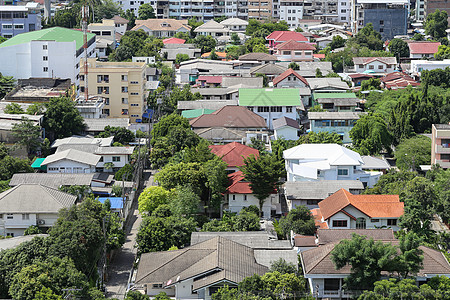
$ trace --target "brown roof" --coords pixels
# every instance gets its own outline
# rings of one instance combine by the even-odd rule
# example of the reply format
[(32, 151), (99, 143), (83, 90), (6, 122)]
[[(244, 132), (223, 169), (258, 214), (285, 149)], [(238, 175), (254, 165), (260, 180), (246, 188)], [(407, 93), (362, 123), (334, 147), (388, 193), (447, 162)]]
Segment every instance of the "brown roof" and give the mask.
[(276, 85), (281, 81), (288, 77), (289, 75), (293, 75), (299, 79), (301, 81), (307, 86), (309, 86), (309, 85), (305, 78), (300, 75), (292, 69), (290, 68), (278, 76), (273, 80), (273, 84)]
[(304, 42), (297, 42), (293, 40), (290, 40), (276, 46), (277, 50), (313, 50), (317, 49), (312, 45)]
[(146, 20), (136, 20), (136, 25), (130, 30), (137, 30), (144, 26), (150, 30), (153, 31), (176, 31), (182, 28), (186, 28), (185, 29), (190, 31), (191, 27), (187, 25), (187, 20), (164, 19), (148, 19)]
[(316, 237), (314, 236), (296, 235), (294, 237), (294, 243), (296, 247), (315, 247), (317, 246), (316, 241)]
[(318, 229), (317, 234), (320, 245), (337, 242), (344, 239), (351, 239), (354, 233), (360, 235), (366, 236), (375, 240), (393, 240), (395, 239), (394, 235), (393, 230), (389, 228), (390, 229)]
[(267, 126), (265, 120), (260, 116), (244, 107), (240, 106), (224, 106), (224, 107), (216, 111), (211, 114), (205, 115), (200, 116), (191, 120), (190, 123), (191, 127), (196, 128), (221, 127), (230, 128), (266, 128)]
[(325, 220), (339, 212), (343, 212), (344, 208), (350, 205), (361, 211), (363, 213), (372, 218), (397, 218), (404, 214), (404, 203), (399, 201), (399, 195), (354, 195), (344, 189), (340, 189), (340, 190), (320, 202), (319, 203), (319, 208), (324, 219)]
[(243, 55), (239, 56), (239, 60), (242, 61), (275, 61), (279, 60), (273, 55), (272, 55), (265, 53), (250, 53)]
[(239, 167), (244, 165), (244, 159), (252, 155), (259, 158), (259, 151), (251, 147), (236, 142), (232, 142), (224, 145), (210, 145), (211, 153), (212, 153), (220, 157), (223, 161), (227, 163), (228, 167)]
[(117, 15), (113, 17), (112, 20), (114, 20), (114, 23), (117, 24), (128, 24), (129, 22), (130, 21)]
[(433, 54), (437, 52), (438, 52), (438, 48), (441, 44), (442, 43), (438, 42), (416, 41), (418, 42), (412, 42), (408, 43), (409, 48), (411, 54)]

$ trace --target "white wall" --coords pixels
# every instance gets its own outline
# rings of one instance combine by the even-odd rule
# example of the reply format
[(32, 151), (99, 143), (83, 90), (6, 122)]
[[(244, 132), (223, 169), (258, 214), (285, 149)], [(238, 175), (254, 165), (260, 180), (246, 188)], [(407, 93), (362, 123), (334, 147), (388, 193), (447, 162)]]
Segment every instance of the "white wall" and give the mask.
[[(361, 69), (359, 65), (355, 65), (356, 74), (357, 73), (362, 73), (367, 70), (371, 70), (375, 72), (376, 73), (389, 73), (393, 72), (396, 66), (394, 65), (390, 65), (389, 69), (386, 64), (379, 61), (374, 61), (364, 65)], [(370, 66), (373, 66), (373, 69), (370, 68)], [(383, 69), (379, 69), (380, 66)]]
[[(96, 167), (99, 168), (103, 168), (105, 163), (111, 162), (114, 164), (114, 168), (120, 168), (126, 165), (129, 161), (129, 156), (127, 155), (113, 155), (107, 154), (109, 155), (101, 155), (103, 158), (103, 162), (99, 162)], [(113, 157), (120, 157), (120, 161), (113, 161)]]
[(295, 76), (294, 75), (290, 75), (284, 79), (277, 84), (277, 88), (282, 88), (286, 87), (291, 88), (295, 88), (306, 87), (306, 84), (299, 79)]
[[(65, 159), (47, 165), (47, 173), (74, 173), (73, 168), (81, 168), (81, 173), (94, 173), (95, 171), (95, 166), (90, 166), (86, 164), (81, 163), (72, 161), (70, 160)], [(65, 171), (61, 171), (60, 169), (61, 167), (65, 168)], [(58, 168), (58, 170), (51, 170), (51, 168)]]
[[(229, 208), (231, 212), (235, 213), (239, 213), (243, 207), (247, 207), (253, 205), (257, 206), (259, 209), (259, 200), (252, 194), (227, 194), (228, 198)], [(263, 217), (270, 218), (271, 214), (271, 204), (276, 201), (277, 195), (273, 194), (266, 199), (263, 206)], [(244, 200), (244, 196), (247, 196), (247, 200)], [(235, 200), (233, 200), (233, 195), (234, 197)]]
[(38, 214), (28, 213), (29, 219), (23, 219), (23, 214), (19, 213), (13, 214), (12, 213), (13, 219), (8, 219), (7, 214), (2, 212), (0, 207), (0, 214), (3, 214), (3, 218), (0, 221), (0, 235), (11, 233), (13, 233), (15, 237), (23, 235), (25, 230), (29, 227), (33, 225), (37, 225), (37, 220), (44, 220), (45, 224), (43, 225), (38, 225), (41, 227), (49, 227), (53, 226), (56, 221), (58, 217), (57, 213)]
[(198, 299), (198, 297), (197, 293), (193, 294), (192, 291), (193, 279), (189, 279), (189, 280), (182, 281), (176, 284), (176, 299)]
[(299, 4), (299, 6), (284, 6), (282, 1), (280, 4), (280, 20), (282, 20), (286, 21), (291, 29), (295, 29), (295, 28), (299, 27), (299, 22), (303, 17), (303, 3)]
[(283, 138), (287, 140), (298, 140), (298, 129), (288, 126), (284, 126), (275, 130), (274, 131), (275, 139), (278, 139)]
[[(291, 106), (292, 110), (292, 112), (287, 112), (287, 107), (285, 106), (282, 107), (282, 112), (258, 112), (258, 107), (255, 106), (250, 109), (252, 111), (265, 119), (267, 125), (269, 129), (273, 130), (273, 121), (282, 117), (286, 117), (291, 119), (296, 120), (298, 119), (298, 115), (295, 106)], [(270, 106), (269, 109), (270, 111)]]

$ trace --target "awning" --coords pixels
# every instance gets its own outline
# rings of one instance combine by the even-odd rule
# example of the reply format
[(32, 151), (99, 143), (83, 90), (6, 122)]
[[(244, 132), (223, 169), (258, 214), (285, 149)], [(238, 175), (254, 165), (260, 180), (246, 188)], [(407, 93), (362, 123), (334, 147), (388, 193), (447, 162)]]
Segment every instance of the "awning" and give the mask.
[(136, 123), (142, 123), (142, 119), (136, 119), (136, 121), (135, 119)]
[(44, 170), (48, 169), (47, 168), (46, 164), (45, 166), (41, 166), (41, 165), (45, 159), (46, 158), (37, 158), (33, 163), (31, 166), (33, 169)]

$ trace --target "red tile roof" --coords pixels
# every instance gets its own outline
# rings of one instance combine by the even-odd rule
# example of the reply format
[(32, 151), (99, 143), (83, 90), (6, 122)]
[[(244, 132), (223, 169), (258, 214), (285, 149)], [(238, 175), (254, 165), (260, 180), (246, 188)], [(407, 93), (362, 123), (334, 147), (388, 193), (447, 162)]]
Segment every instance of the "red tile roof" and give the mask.
[(438, 47), (442, 44), (439, 42), (410, 42), (408, 44), (410, 51), (411, 54), (433, 54), (438, 52)]
[(354, 74), (348, 74), (349, 77), (353, 79), (368, 78), (372, 78), (375, 76), (368, 74), (364, 74), (356, 73)]
[(210, 145), (209, 147), (212, 153), (220, 157), (223, 161), (227, 163), (229, 167), (238, 167), (244, 165), (244, 158), (251, 156), (249, 155), (254, 155), (255, 157), (259, 157), (259, 151), (251, 147), (241, 144), (237, 142), (234, 142), (223, 145)]
[(229, 180), (230, 184), (225, 193), (228, 194), (251, 194), (253, 193), (248, 182), (242, 181), (244, 180), (244, 176), (242, 172), (241, 171), (237, 171), (228, 175)]
[(394, 72), (388, 74), (380, 79), (384, 84), (386, 88), (391, 89), (404, 88), (410, 85), (414, 87), (420, 85), (420, 83), (416, 81), (410, 76), (404, 73), (400, 72)]
[(397, 218), (404, 214), (404, 203), (399, 201), (399, 195), (354, 195), (344, 189), (340, 189), (340, 190), (320, 202), (319, 203), (319, 208), (324, 220), (328, 219), (332, 216), (341, 211), (346, 207), (350, 205), (354, 207), (371, 218)]
[(297, 42), (293, 40), (288, 40), (290, 41), (283, 42), (283, 43), (276, 46), (277, 50), (315, 50), (316, 48), (312, 45), (307, 43), (303, 43)]
[(325, 54), (313, 54), (313, 57), (316, 58), (321, 59), (325, 59)]
[(200, 75), (196, 81), (205, 81), (207, 83), (212, 83), (221, 84), (222, 82), (222, 76), (210, 76)]
[(273, 84), (276, 85), (281, 81), (288, 77), (289, 75), (293, 75), (299, 79), (301, 81), (307, 86), (309, 86), (309, 85), (305, 78), (300, 75), (292, 69), (290, 68), (278, 76), (273, 80)]
[(316, 243), (316, 238), (317, 237), (313, 236), (297, 235), (299, 234), (295, 235), (294, 236), (294, 243), (296, 247), (314, 247), (318, 246)]
[(315, 225), (317, 228), (324, 229), (329, 229), (329, 228), (326, 222), (322, 222), (322, 216), (321, 212), (319, 208), (314, 208), (316, 209), (311, 209), (311, 212), (313, 216), (315, 221)]
[(172, 37), (170, 38), (164, 39), (163, 42), (165, 44), (183, 44), (187, 41), (186, 40), (178, 38)]
[[(226, 58), (227, 54), (226, 52), (215, 52), (216, 55), (220, 58)], [(207, 52), (203, 54), (200, 56), (203, 58), (209, 58), (211, 54), (211, 52)]]
[(308, 40), (304, 35), (298, 32), (288, 31), (275, 31), (270, 34), (270, 35), (266, 37), (266, 40), (273, 40), (276, 42), (285, 42), (291, 40), (293, 40), (299, 42), (307, 42)]

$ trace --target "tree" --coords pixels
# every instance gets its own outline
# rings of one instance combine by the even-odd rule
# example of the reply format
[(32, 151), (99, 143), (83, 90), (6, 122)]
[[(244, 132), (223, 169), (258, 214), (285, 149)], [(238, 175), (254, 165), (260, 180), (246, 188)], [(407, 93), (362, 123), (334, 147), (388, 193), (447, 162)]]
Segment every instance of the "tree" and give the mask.
[(417, 176), (417, 172), (406, 171), (402, 171), (398, 172), (393, 170), (389, 170), (386, 174), (382, 175), (378, 181), (372, 189), (366, 189), (365, 194), (392, 194), (397, 195), (401, 193), (408, 182)]
[(209, 59), (212, 60), (220, 60), (219, 56), (217, 54), (214, 49), (210, 52), (210, 54)]
[(342, 36), (338, 35), (334, 35), (331, 42), (329, 45), (330, 49), (333, 50), (337, 48), (341, 48), (345, 46), (345, 40)]
[(9, 156), (9, 155), (4, 157), (4, 158), (0, 160), (0, 180), (7, 180), (11, 179), (14, 174), (19, 173), (31, 173), (35, 170), (33, 170), (30, 165), (30, 161), (27, 159), (22, 159), (15, 157)]
[(231, 35), (231, 44), (236, 45), (240, 45), (241, 43), (241, 41), (237, 33), (233, 32)]
[(252, 155), (244, 159), (244, 166), (238, 168), (243, 172), (245, 180), (249, 181), (252, 192), (259, 201), (260, 213), (262, 216), (262, 211), (265, 200), (276, 190), (279, 184), (279, 179), (283, 173), (283, 165), (272, 156), (261, 156), (258, 158)]
[(130, 164), (126, 164), (115, 173), (114, 177), (116, 180), (123, 181), (121, 180), (127, 181), (131, 181), (133, 177), (133, 168)]
[(149, 4), (151, 3), (143, 3), (145, 4), (141, 4), (138, 9), (138, 19), (141, 20), (154, 19), (156, 18), (153, 7)]
[(187, 163), (181, 162), (177, 164), (169, 164), (162, 168), (159, 173), (155, 174), (155, 179), (163, 188), (168, 189), (176, 188), (177, 186), (181, 186), (186, 184), (190, 184), (196, 193), (200, 196), (204, 188), (205, 176), (202, 164), (198, 163)]
[(2, 36), (1, 38), (0, 36), (0, 44), (7, 40), (6, 38)]
[(201, 49), (201, 53), (211, 52), (216, 46), (216, 41), (212, 36), (208, 35), (209, 36), (199, 35), (194, 39), (194, 43), (196, 46), (196, 47)]
[(11, 76), (3, 76), (0, 72), (0, 99), (1, 99), (13, 89), (15, 85), (15, 79)]
[(101, 1), (95, 1), (95, 3), (92, 3), (91, 6), (95, 20), (93, 21), (97, 22), (101, 22), (102, 19), (112, 19), (115, 15), (119, 15), (122, 11), (122, 10), (119, 4), (112, 0), (103, 0)]
[(428, 137), (422, 136), (417, 136), (412, 138), (404, 140), (396, 147), (394, 154), (396, 161), (396, 166), (401, 170), (406, 170), (417, 171), (420, 165), (428, 164), (431, 160), (431, 141)]
[(438, 48), (438, 53), (437, 51), (434, 55), (434, 58), (437, 60), (442, 60), (450, 58), (450, 47), (445, 45), (440, 45)]
[(192, 186), (188, 185), (185, 185), (177, 187), (173, 196), (170, 200), (169, 204), (172, 214), (176, 216), (184, 216), (188, 217), (196, 214), (199, 212), (200, 198), (193, 190)]
[(190, 58), (188, 54), (186, 54), (178, 53), (176, 56), (175, 64), (179, 65), (182, 62), (190, 60)]
[(392, 142), (392, 136), (388, 129), (385, 121), (380, 114), (372, 113), (374, 114), (363, 115), (356, 123), (350, 132), (350, 137), (356, 150), (365, 155), (371, 155), (379, 153), (383, 150), (390, 151)]
[(233, 223), (233, 227), (234, 231), (259, 231), (260, 229), (259, 216), (253, 212), (242, 211), (234, 218)]
[(24, 235), (30, 235), (39, 234), (43, 232), (39, 229), (39, 227), (35, 225), (33, 225), (29, 226), (24, 232)]
[(131, 131), (125, 128), (121, 127), (113, 127), (108, 125), (103, 129), (105, 130), (96, 136), (99, 137), (103, 138), (110, 137), (114, 137), (114, 142), (116, 142), (125, 145), (135, 141), (135, 134)]
[(9, 103), (11, 104), (7, 104), (4, 109), (4, 113), (9, 114), (24, 114), (25, 112), (19, 104), (15, 103)]
[(187, 119), (176, 114), (172, 114), (162, 118), (158, 123), (153, 126), (153, 130), (151, 131), (152, 137), (153, 141), (154, 140), (160, 137), (164, 137), (168, 135), (170, 131), (173, 127), (180, 126), (184, 128), (189, 129), (190, 127), (188, 119)]
[(279, 224), (281, 231), (284, 237), (290, 237), (292, 231), (297, 234), (306, 235), (312, 235), (316, 231), (314, 218), (311, 213), (309, 209), (305, 206), (298, 206), (290, 211), (289, 211), (288, 215), (284, 216), (280, 219)]
[(299, 70), (300, 68), (298, 64), (294, 62), (291, 62), (288, 66), (289, 69), (295, 70)]
[(51, 98), (49, 102), (46, 105), (46, 110), (44, 114), (44, 120), (43, 125), (47, 132), (51, 134), (55, 138), (61, 138), (81, 133), (85, 127), (84, 121), (79, 112), (75, 107), (75, 103), (71, 99), (67, 97), (60, 97), (56, 98)]
[(399, 58), (404, 57), (409, 57), (410, 54), (408, 44), (404, 41), (400, 39), (396, 38), (393, 38), (389, 43), (388, 48), (389, 46), (389, 50), (395, 57)]
[(294, 265), (294, 264), (286, 262), (283, 258), (279, 258), (279, 259), (271, 263), (270, 272), (278, 272), (281, 274), (297, 274), (298, 271), (297, 266)]
[(324, 110), (320, 104), (317, 105), (315, 105), (311, 107), (308, 111), (309, 112), (325, 112), (326, 110), (325, 108)]
[[(204, 164), (204, 168), (205, 176), (207, 179), (206, 186), (209, 191), (208, 193), (209, 197), (209, 207), (218, 211), (219, 211), (222, 203), (223, 197), (222, 195), (225, 193), (228, 183), (228, 179), (226, 170), (227, 165), (223, 160), (216, 156), (211, 159), (208, 159)], [(211, 149), (207, 148), (209, 151)]]
[(370, 79), (362, 81), (361, 86), (361, 91), (382, 90), (381, 89), (381, 80), (377, 78), (370, 78)]
[(134, 13), (134, 12), (129, 9), (125, 10), (127, 11), (121, 11), (123, 12), (119, 15), (122, 17), (128, 20), (130, 22), (127, 25), (127, 31), (128, 31), (135, 26), (136, 17)]
[(263, 87), (268, 87), (268, 83), (269, 81), (267, 75), (262, 73), (257, 73), (256, 72), (255, 77), (263, 77)]
[(446, 30), (448, 26), (448, 16), (447, 11), (443, 10), (441, 11), (437, 9), (434, 13), (429, 13), (424, 23), (424, 25), (425, 33), (434, 37), (434, 38), (438, 38), (445, 37), (446, 35), (445, 29)]
[(383, 42), (381, 39), (381, 34), (378, 32), (374, 30), (373, 25), (372, 23), (367, 23), (365, 27), (358, 31), (358, 32), (353, 39), (354, 41), (362, 47), (366, 47), (371, 50), (382, 50), (383, 48)]
[(141, 293), (138, 291), (129, 291), (126, 295), (125, 300), (150, 300), (150, 297)]
[(342, 145), (342, 140), (341, 136), (337, 133), (333, 132), (310, 132), (306, 135), (302, 135), (297, 142), (299, 144), (337, 144)]
[(31, 154), (31, 152), (37, 149), (40, 144), (41, 129), (38, 125), (34, 125), (32, 121), (24, 117), (23, 116), (21, 122), (13, 125), (12, 130), (12, 134), (17, 140), (17, 144), (22, 146), (26, 148), (27, 154)]
[(159, 186), (152, 186), (145, 188), (138, 198), (139, 210), (141, 214), (146, 213), (150, 216), (154, 210), (161, 205), (165, 204), (169, 204), (170, 200), (173, 196), (174, 191), (165, 189)]
[(26, 109), (26, 114), (33, 115), (40, 115), (44, 114), (45, 108), (45, 104), (43, 103), (33, 103), (32, 105), (28, 106), (27, 111)]

